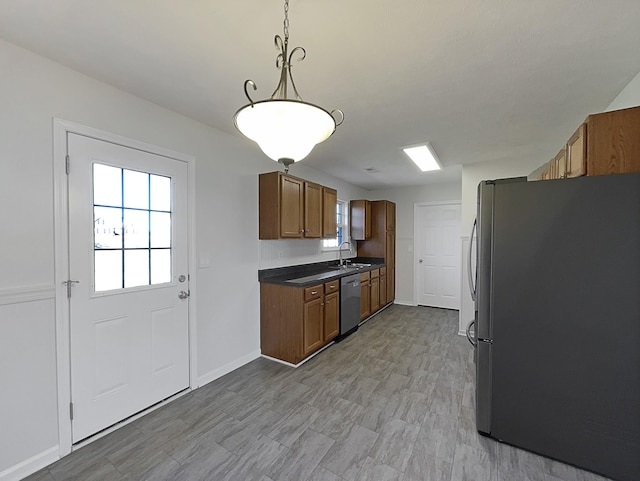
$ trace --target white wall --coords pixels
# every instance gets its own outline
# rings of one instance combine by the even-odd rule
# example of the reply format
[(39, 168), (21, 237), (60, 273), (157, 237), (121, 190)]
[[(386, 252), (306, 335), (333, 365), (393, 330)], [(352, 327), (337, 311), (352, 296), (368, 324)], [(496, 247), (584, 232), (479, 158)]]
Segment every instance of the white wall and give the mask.
[(396, 303), (415, 305), (414, 292), (414, 207), (415, 203), (426, 202), (460, 201), (461, 197), (460, 183), (445, 183), (443, 184), (434, 184), (370, 191), (364, 198), (371, 200), (388, 200), (396, 203)]
[(626, 108), (640, 106), (640, 73), (638, 73), (622, 91), (618, 95), (607, 108), (605, 111), (609, 111)]
[[(259, 265), (257, 174), (279, 168), (251, 143), (224, 133), (111, 87), (4, 41), (0, 41), (0, 90), (3, 100), (0, 116), (0, 190), (2, 237), (0, 260), (0, 365), (0, 386), (4, 387), (0, 401), (0, 480), (15, 478), (56, 458), (58, 441), (55, 363), (55, 306), (53, 226), (53, 136), (52, 121), (55, 117), (194, 156), (196, 160), (196, 227), (197, 259), (210, 267), (203, 266), (194, 273), (197, 283), (198, 379), (206, 382), (255, 357), (259, 352), (259, 290), (257, 272)], [(296, 165), (292, 172), (338, 189), (340, 197), (361, 194), (360, 190)]]

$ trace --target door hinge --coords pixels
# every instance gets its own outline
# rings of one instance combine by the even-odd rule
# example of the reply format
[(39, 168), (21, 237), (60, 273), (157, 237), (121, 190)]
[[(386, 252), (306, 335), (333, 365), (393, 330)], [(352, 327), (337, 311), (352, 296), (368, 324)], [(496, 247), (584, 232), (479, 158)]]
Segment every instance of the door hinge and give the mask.
[(67, 294), (67, 296), (70, 300), (71, 296), (72, 284), (77, 283), (79, 283), (79, 281), (73, 280), (68, 280), (63, 282), (65, 285), (66, 283)]
[(69, 404), (69, 411), (70, 419), (73, 420), (74, 418), (74, 413), (73, 404), (71, 401)]
[(69, 155), (66, 155), (65, 160), (65, 171), (67, 175), (70, 173), (70, 159)]

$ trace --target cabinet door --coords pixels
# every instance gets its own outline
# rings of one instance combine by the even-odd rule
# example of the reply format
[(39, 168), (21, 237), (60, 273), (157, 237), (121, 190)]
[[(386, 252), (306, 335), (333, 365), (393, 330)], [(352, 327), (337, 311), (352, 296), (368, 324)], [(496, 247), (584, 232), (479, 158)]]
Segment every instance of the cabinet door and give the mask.
[(571, 137), (567, 143), (566, 151), (567, 153), (567, 177), (576, 177), (586, 175), (586, 158), (587, 124), (582, 124), (578, 129)]
[(324, 342), (326, 343), (334, 339), (339, 333), (339, 293), (337, 292), (325, 296), (324, 309)]
[(365, 206), (365, 215), (364, 230), (365, 234), (364, 238), (369, 240), (372, 236), (372, 209), (370, 201), (366, 201)]
[(280, 179), (281, 184), (280, 193), (280, 235), (284, 238), (301, 238), (303, 227), (303, 195), (304, 185), (303, 181), (283, 175)]
[(324, 307), (322, 298), (317, 298), (304, 304), (303, 327), (303, 347), (304, 355), (307, 356), (319, 348), (324, 344), (324, 332), (323, 327)]
[(380, 277), (375, 277), (370, 280), (370, 312), (375, 313), (380, 307), (380, 295), (379, 297), (380, 290), (379, 286), (380, 286)]
[(396, 205), (392, 202), (386, 201), (386, 231), (395, 231), (396, 227)]
[(387, 304), (387, 276), (385, 275), (380, 275), (379, 291), (380, 307), (382, 307)]
[(640, 172), (640, 107), (634, 107), (591, 115), (588, 119), (587, 160), (587, 175), (602, 175), (620, 173)]
[(365, 240), (371, 238), (371, 203), (367, 200), (352, 200), (350, 203), (350, 218), (351, 236), (352, 240)]
[(320, 185), (308, 182), (304, 182), (304, 231), (303, 236), (307, 238), (318, 238), (322, 237), (322, 231), (323, 225), (322, 213), (323, 199), (322, 186)]
[(555, 165), (556, 178), (565, 178), (567, 174), (566, 155), (566, 148), (562, 148), (552, 161), (556, 164)]
[(370, 281), (362, 282), (361, 283), (360, 311), (360, 319), (362, 320), (366, 318), (370, 315)]
[(395, 297), (395, 233), (388, 232), (386, 236), (385, 257), (385, 261), (387, 269), (387, 303), (393, 301)]
[(336, 209), (337, 205), (337, 191), (334, 189), (323, 187), (323, 207), (322, 211), (323, 225), (322, 238), (335, 238), (337, 234), (337, 213)]
[(542, 172), (541, 177), (542, 180), (548, 180), (550, 179), (549, 174), (549, 164), (546, 164)]

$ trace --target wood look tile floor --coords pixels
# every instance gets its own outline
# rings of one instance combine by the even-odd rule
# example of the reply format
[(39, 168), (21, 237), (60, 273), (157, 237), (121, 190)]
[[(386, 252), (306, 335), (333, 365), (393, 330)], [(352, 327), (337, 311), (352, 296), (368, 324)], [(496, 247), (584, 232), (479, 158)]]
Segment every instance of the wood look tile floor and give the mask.
[(296, 370), (261, 358), (207, 385), (78, 450), (26, 479), (30, 481), (140, 481), (144, 480), (303, 481), (601, 481), (607, 479), (479, 436), (474, 425), (473, 352), (464, 337), (458, 336), (458, 311), (393, 305), (363, 325), (357, 333), (332, 346)]

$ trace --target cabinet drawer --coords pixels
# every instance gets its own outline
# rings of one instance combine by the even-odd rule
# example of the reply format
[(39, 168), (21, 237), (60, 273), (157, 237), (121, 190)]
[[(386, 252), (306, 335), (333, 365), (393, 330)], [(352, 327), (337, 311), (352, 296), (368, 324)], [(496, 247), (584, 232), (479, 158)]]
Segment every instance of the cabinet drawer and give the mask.
[(379, 269), (380, 275), (381, 276), (386, 276), (387, 272), (387, 270), (386, 266), (384, 266)]
[(360, 281), (363, 282), (369, 281), (370, 277), (370, 273), (369, 271), (360, 274)]
[(324, 293), (328, 295), (329, 294), (334, 292), (338, 292), (340, 284), (339, 279), (336, 279), (336, 280), (328, 282), (324, 284)]
[(319, 285), (310, 287), (304, 289), (304, 298), (305, 302), (321, 297), (324, 295), (323, 285)]
[(379, 269), (375, 269), (371, 271), (370, 272), (370, 277), (371, 279), (380, 277), (379, 276), (380, 271)]

